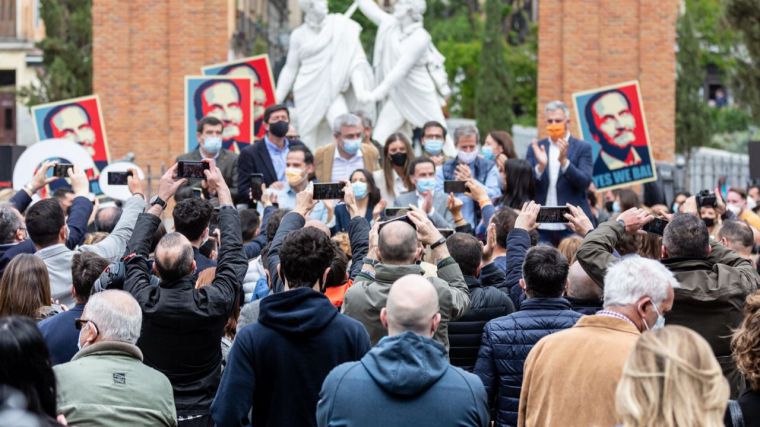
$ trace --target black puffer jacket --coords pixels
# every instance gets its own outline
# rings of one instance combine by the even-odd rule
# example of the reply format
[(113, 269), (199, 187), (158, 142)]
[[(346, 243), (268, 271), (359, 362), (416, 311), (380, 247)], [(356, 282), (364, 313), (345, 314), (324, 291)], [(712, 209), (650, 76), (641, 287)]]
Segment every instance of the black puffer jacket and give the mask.
[(530, 298), (522, 301), (520, 311), (504, 317), (488, 322), (483, 333), (481, 346), (475, 368), (475, 374), (479, 376), (483, 382), (489, 398), (489, 407), (495, 415), (496, 426), (500, 427), (517, 425), (519, 401), (523, 375), (524, 362), (533, 346), (542, 338), (553, 333), (573, 326), (582, 315), (572, 310), (569, 302), (563, 298)]
[(504, 285), (504, 272), (492, 263), (484, 266), (481, 272), (480, 280), (471, 276), (464, 276), (470, 292), (471, 303), (468, 309), (464, 315), (456, 321), (449, 323), (450, 359), (450, 364), (472, 372), (477, 356), (484, 327), (487, 322), (498, 317), (505, 316), (515, 311), (514, 306), (509, 296), (507, 288), (498, 288)]

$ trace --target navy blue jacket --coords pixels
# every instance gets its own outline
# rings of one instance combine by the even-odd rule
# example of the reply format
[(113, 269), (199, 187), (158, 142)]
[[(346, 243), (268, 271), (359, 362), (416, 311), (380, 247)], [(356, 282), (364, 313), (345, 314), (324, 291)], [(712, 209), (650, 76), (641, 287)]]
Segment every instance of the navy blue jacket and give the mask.
[(61, 312), (40, 322), (38, 327), (42, 333), (52, 361), (53, 365), (69, 362), (78, 350), (78, 345), (79, 331), (75, 327), (75, 319), (80, 318), (83, 312), (84, 304), (78, 304), (69, 310)]
[(489, 421), (485, 392), (477, 377), (458, 368), (449, 365), (443, 345), (431, 339), (408, 332), (398, 335), (384, 338), (358, 362), (345, 363), (334, 369), (325, 379), (317, 408), (317, 422), (320, 427), (337, 426), (351, 427), (355, 426), (370, 427), (405, 426), (426, 427), (487, 426)]
[[(334, 234), (341, 232), (348, 232), (351, 219), (350, 215), (345, 204), (340, 203), (336, 206), (334, 211), (335, 219), (335, 226), (330, 230)], [(368, 205), (366, 212), (364, 217), (369, 224), (372, 220), (372, 213), (375, 205)]]
[(563, 298), (531, 298), (523, 301), (520, 311), (488, 322), (482, 335), (481, 346), (475, 368), (475, 373), (482, 380), (488, 394), (489, 406), (495, 416), (496, 426), (517, 426), (519, 401), (523, 375), (524, 362), (533, 346), (542, 338), (550, 334), (573, 326), (582, 315), (572, 310), (568, 301)]
[[(322, 382), (331, 370), (342, 363), (359, 360), (370, 348), (369, 336), (361, 323), (338, 312), (325, 296), (309, 288), (300, 288), (270, 295), (261, 300), (258, 322), (244, 327), (237, 335), (229, 354), (226, 368), (211, 410), (214, 422), (219, 427), (249, 425), (260, 427), (276, 426), (283, 427), (297, 427), (316, 426), (315, 410)], [(247, 419), (252, 407), (252, 419)]]
[(471, 276), (464, 276), (470, 292), (470, 306), (462, 317), (449, 323), (448, 331), (450, 346), (450, 364), (472, 372), (477, 358), (484, 326), (489, 320), (509, 314), (516, 310), (509, 296), (508, 289), (504, 287), (504, 273), (491, 262), (483, 267), (479, 279)]
[[(84, 241), (87, 231), (87, 224), (93, 208), (92, 202), (87, 197), (79, 196), (74, 199), (70, 208), (66, 223), (69, 231), (69, 235), (66, 243), (66, 247), (73, 250)], [(0, 253), (0, 278), (9, 261), (17, 255), (24, 253), (34, 254), (36, 249), (31, 239), (27, 239), (17, 244), (5, 246)], [(27, 206), (31, 203), (31, 199), (26, 192), (22, 190), (16, 193), (11, 201), (15, 208), (23, 213)]]
[(506, 264), (506, 285), (510, 290), (510, 295), (515, 306), (519, 310), (520, 304), (525, 298), (522, 288), (519, 285), (519, 281), (522, 277), (522, 267), (527, 251), (531, 248), (530, 234), (524, 229), (515, 228), (509, 232), (506, 244), (507, 249)]
[[(252, 173), (259, 173), (263, 174), (263, 183), (268, 187), (274, 182), (279, 181), (264, 140), (262, 139), (241, 149), (238, 159), (238, 171), (237, 184), (239, 200), (244, 203), (248, 203), (248, 195), (250, 188), (250, 178)], [(300, 141), (291, 140), (287, 140), (288, 146), (303, 145)]]
[[(593, 218), (586, 196), (587, 189), (592, 180), (593, 165), (592, 160), (592, 145), (585, 141), (570, 137), (567, 157), (570, 164), (564, 173), (560, 172), (556, 183), (557, 205), (562, 207), (567, 203), (581, 207), (589, 218)], [(545, 206), (549, 184), (549, 170), (548, 166), (536, 182), (535, 198), (537, 203)], [(533, 171), (537, 163), (531, 146), (529, 146), (526, 155), (526, 160), (530, 162)], [(550, 142), (547, 137), (538, 142), (539, 146), (544, 147), (548, 155)]]

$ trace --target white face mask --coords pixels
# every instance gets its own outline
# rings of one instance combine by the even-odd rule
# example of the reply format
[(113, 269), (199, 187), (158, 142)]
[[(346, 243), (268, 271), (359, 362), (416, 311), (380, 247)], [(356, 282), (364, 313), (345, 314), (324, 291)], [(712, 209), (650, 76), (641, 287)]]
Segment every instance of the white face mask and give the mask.
[(466, 152), (461, 150), (459, 150), (457, 154), (457, 157), (459, 161), (466, 164), (470, 164), (471, 163), (477, 158), (478, 154), (477, 150), (474, 150), (470, 152)]
[(726, 208), (737, 216), (741, 213), (742, 208), (740, 206), (733, 204), (728, 204)]

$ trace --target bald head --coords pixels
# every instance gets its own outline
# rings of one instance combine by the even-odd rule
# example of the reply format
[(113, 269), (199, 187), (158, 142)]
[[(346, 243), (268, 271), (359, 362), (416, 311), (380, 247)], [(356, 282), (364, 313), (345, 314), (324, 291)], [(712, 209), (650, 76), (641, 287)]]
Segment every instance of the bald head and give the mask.
[(173, 281), (188, 275), (192, 273), (195, 267), (193, 251), (190, 241), (183, 235), (177, 232), (173, 232), (165, 235), (159, 242), (156, 248), (155, 255), (155, 265), (158, 273), (162, 280), (167, 281)]
[(428, 337), (432, 337), (440, 321), (438, 295), (433, 285), (421, 275), (406, 275), (394, 282), (389, 293), (385, 308), (381, 312), (381, 321), (387, 327), (390, 337), (409, 331)]
[(122, 209), (115, 206), (100, 208), (96, 214), (94, 222), (96, 231), (100, 231), (110, 233), (113, 231), (122, 214)]
[(412, 264), (416, 261), (418, 243), (416, 231), (412, 226), (405, 222), (401, 221), (393, 221), (384, 226), (379, 233), (378, 240), (378, 245), (380, 260), (385, 264), (393, 264), (397, 265)]
[(305, 222), (304, 227), (304, 228), (308, 227), (312, 227), (317, 229), (323, 232), (329, 237), (331, 236), (331, 233), (329, 229), (326, 225), (326, 224), (319, 220), (314, 219), (310, 219)]
[(602, 290), (590, 277), (581, 266), (577, 260), (570, 267), (567, 280), (567, 286), (566, 288), (567, 296), (584, 300), (602, 301)]

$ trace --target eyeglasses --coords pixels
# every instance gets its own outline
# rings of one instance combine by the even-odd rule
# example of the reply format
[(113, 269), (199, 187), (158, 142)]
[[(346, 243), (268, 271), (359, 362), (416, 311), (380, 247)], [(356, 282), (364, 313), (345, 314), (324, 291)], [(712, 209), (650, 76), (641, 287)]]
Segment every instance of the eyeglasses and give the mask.
[(88, 319), (78, 318), (74, 320), (75, 324), (75, 328), (80, 331), (84, 325), (88, 322), (92, 323), (92, 324), (95, 329), (96, 335), (97, 333), (98, 335), (99, 331), (97, 324), (93, 321)]

